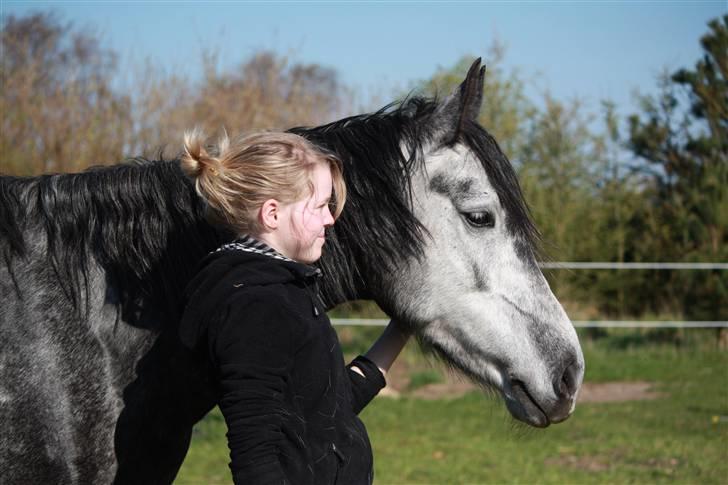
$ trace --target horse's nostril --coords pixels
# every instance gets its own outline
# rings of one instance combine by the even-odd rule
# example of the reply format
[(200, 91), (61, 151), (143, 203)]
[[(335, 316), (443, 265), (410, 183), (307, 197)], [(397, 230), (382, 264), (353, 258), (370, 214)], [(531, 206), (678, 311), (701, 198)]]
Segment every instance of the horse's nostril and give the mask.
[(578, 367), (574, 362), (565, 369), (558, 382), (556, 387), (557, 391), (560, 396), (569, 397), (573, 396), (577, 390), (577, 375), (579, 371)]
[(562, 377), (560, 385), (560, 394), (567, 394), (568, 392), (568, 382), (569, 380), (567, 374), (565, 373)]

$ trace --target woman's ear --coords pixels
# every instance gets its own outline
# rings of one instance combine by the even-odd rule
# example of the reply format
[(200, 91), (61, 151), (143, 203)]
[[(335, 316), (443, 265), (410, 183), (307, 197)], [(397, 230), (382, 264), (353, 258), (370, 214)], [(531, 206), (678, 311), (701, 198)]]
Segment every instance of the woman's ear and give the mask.
[(261, 224), (266, 230), (274, 230), (278, 228), (281, 205), (276, 199), (269, 199), (264, 202), (259, 211), (258, 217)]

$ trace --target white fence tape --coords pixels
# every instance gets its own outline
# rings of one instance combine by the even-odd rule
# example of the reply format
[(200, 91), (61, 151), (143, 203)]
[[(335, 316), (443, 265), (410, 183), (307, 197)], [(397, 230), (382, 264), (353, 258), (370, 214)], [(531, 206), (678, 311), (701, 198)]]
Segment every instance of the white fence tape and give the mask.
[(590, 328), (728, 328), (728, 321), (615, 321), (609, 320), (587, 321), (578, 321), (571, 321), (575, 327)]
[[(572, 322), (575, 327), (582, 328), (728, 328), (728, 321), (646, 321), (630, 320), (622, 321), (606, 320), (590, 321), (576, 320)], [(332, 325), (369, 326), (385, 326), (389, 323), (390, 319), (363, 319), (331, 318)]]
[(668, 262), (621, 263), (609, 262), (543, 262), (538, 265), (545, 269), (643, 269), (666, 270), (728, 270), (728, 263), (690, 263)]

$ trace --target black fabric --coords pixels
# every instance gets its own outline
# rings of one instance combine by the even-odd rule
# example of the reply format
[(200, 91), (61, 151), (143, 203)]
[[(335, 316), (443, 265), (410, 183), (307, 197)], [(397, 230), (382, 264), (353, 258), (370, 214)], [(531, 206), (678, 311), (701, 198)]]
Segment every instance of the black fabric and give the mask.
[[(274, 259), (266, 255), (231, 249), (213, 252), (202, 263), (201, 268), (186, 290), (187, 303), (180, 327), (180, 338), (185, 345), (207, 355), (213, 365), (219, 387), (219, 405), (227, 424), (233, 478), (236, 484), (290, 484), (371, 483), (373, 474), (371, 446), (364, 426), (357, 415), (385, 384), (384, 378), (374, 363), (360, 355), (346, 368), (338, 340), (318, 296), (319, 270), (296, 262)], [(350, 369), (354, 363), (363, 371), (364, 377)]]

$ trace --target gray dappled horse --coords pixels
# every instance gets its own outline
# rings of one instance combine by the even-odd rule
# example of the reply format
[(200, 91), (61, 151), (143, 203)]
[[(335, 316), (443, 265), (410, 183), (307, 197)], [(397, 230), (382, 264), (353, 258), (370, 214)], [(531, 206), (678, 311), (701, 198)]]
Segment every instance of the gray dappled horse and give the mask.
[[(202, 205), (175, 162), (135, 160), (125, 164), (91, 169), (79, 174), (0, 178), (0, 421), (0, 467), (3, 483), (170, 483), (174, 478), (188, 449), (192, 428), (216, 403), (216, 392), (207, 362), (180, 345), (176, 327), (183, 307), (182, 292), (200, 258), (230, 237), (206, 224)], [(475, 121), (481, 106), (484, 69), (477, 60), (461, 86), (443, 102), (415, 97), (372, 114), (356, 116), (323, 126), (291, 130), (338, 154), (344, 162), (349, 195), (345, 212), (329, 234), (320, 265), (327, 276), (322, 291), (329, 307), (351, 299), (374, 299), (388, 314), (414, 328), (421, 344), (483, 386), (500, 391), (512, 416), (540, 428), (566, 419), (572, 411), (585, 366), (575, 330), (541, 274), (534, 256), (537, 238), (512, 167), (492, 137)]]

